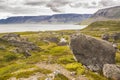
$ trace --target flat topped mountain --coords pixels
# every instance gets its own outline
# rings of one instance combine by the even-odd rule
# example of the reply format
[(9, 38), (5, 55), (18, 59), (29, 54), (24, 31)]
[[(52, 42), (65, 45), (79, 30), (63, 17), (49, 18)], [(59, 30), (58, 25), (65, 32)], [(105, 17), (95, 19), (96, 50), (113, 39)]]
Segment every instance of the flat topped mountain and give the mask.
[(12, 24), (16, 23), (14, 24), (19, 23), (41, 23), (45, 24), (43, 23), (47, 24), (46, 23), (50, 24), (61, 23), (65, 24), (70, 23), (68, 24), (72, 23), (70, 24), (76, 24), (92, 16), (90, 15), (92, 14), (56, 14), (54, 15), (49, 15), (51, 16), (48, 15), (44, 16), (46, 15), (42, 16), (24, 16), (10, 17), (6, 19), (2, 19), (0, 20), (0, 24)]

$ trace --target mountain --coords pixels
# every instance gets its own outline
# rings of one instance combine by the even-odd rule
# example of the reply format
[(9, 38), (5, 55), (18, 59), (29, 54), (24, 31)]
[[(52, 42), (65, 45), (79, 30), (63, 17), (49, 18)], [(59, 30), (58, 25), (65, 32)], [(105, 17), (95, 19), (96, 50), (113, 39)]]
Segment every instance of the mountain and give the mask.
[(55, 24), (59, 23), (66, 24), (76, 24), (92, 16), (90, 15), (92, 14), (57, 14), (53, 15), (50, 16), (48, 15), (46, 16), (24, 16), (10, 17), (6, 19), (2, 19), (0, 20), (0, 24), (13, 24), (22, 23), (20, 24), (25, 23), (38, 23), (47, 24), (45, 23), (51, 24)]
[(91, 17), (93, 18), (100, 18), (101, 17), (111, 19), (120, 19), (120, 6), (115, 6), (117, 7), (113, 7), (99, 10)]
[(89, 24), (96, 21), (101, 21), (114, 20), (120, 20), (120, 6), (117, 6), (113, 7), (102, 9), (99, 10), (88, 19), (82, 22), (82, 23), (86, 23)]

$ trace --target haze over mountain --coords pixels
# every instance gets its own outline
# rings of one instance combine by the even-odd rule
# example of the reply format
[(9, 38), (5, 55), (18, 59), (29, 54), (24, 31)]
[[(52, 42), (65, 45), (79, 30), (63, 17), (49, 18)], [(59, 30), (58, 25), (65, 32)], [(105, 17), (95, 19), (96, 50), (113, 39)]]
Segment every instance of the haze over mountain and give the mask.
[(82, 22), (85, 24), (85, 23), (89, 24), (96, 21), (101, 21), (114, 20), (120, 20), (120, 6), (117, 6), (113, 7), (102, 9), (99, 10), (88, 19)]
[(90, 15), (92, 14), (57, 14), (53, 15), (49, 16), (50, 15), (44, 16), (24, 16), (10, 17), (6, 19), (2, 19), (0, 20), (0, 24), (15, 24), (22, 23), (20, 24), (25, 23), (35, 23), (50, 24), (58, 24), (56, 23), (69, 24), (67, 23), (72, 24), (76, 24), (92, 16)]

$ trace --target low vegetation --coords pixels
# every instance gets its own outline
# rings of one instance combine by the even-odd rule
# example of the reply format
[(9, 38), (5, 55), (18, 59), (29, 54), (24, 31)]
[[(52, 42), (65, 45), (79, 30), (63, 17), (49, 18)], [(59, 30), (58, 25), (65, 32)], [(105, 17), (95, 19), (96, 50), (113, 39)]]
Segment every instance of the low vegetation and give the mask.
[[(108, 80), (108, 79), (99, 74), (92, 72), (88, 70), (80, 63), (76, 62), (72, 53), (70, 49), (67, 45), (65, 46), (59, 46), (55, 43), (51, 42), (44, 42), (42, 39), (46, 37), (51, 36), (58, 35), (58, 38), (65, 37), (69, 42), (69, 36), (74, 33), (77, 33), (75, 32), (77, 31), (69, 30), (70, 31), (64, 30), (66, 31), (56, 31), (50, 32), (52, 31), (42, 32), (20, 32), (16, 34), (20, 34), (23, 37), (28, 38), (29, 41), (34, 43), (39, 46), (42, 50), (40, 51), (31, 51), (31, 56), (27, 58), (25, 58), (23, 54), (15, 53), (14, 52), (15, 46), (11, 46), (7, 41), (0, 40), (0, 80), (7, 80), (7, 79), (12, 77), (21, 78), (25, 78), (30, 76), (38, 72), (44, 74), (48, 74), (52, 72), (51, 70), (42, 69), (37, 67), (36, 66), (37, 63), (41, 63), (54, 64), (58, 64), (62, 66), (71, 72), (76, 72), (78, 76), (80, 75), (84, 75), (90, 80)], [(97, 38), (101, 38), (101, 35), (107, 32), (111, 34), (116, 32), (120, 32), (120, 22), (118, 21), (108, 21), (104, 22), (96, 22), (90, 25), (86, 28), (80, 31), (78, 30), (77, 32), (79, 32), (96, 37)], [(68, 80), (68, 78), (61, 74), (57, 75), (54, 80)], [(120, 65), (120, 52), (117, 52), (116, 55), (116, 63)], [(47, 77), (44, 77), (39, 80), (43, 80)], [(0, 36), (4, 35), (5, 34), (0, 34)], [(28, 71), (23, 72), (26, 70), (28, 69)], [(55, 35), (50, 35), (50, 34), (54, 34)], [(29, 70), (30, 69), (32, 69), (34, 70)], [(120, 41), (117, 42), (120, 43)], [(36, 68), (34, 69), (32, 68)]]
[(85, 73), (85, 69), (82, 64), (75, 62), (77, 63), (73, 62), (75, 63), (70, 63), (66, 65), (65, 64), (65, 68), (71, 71), (77, 71), (75, 72), (79, 75), (81, 75)]

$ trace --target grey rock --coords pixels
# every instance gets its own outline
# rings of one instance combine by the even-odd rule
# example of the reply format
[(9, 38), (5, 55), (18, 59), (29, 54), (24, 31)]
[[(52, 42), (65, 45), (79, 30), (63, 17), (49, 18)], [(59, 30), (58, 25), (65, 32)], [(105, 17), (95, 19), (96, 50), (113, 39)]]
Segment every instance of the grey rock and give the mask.
[(103, 68), (103, 75), (107, 77), (107, 78), (111, 78), (115, 80), (120, 80), (120, 66), (118, 66), (114, 64), (105, 64)]
[(23, 48), (27, 50), (39, 50), (39, 47), (33, 43), (32, 42), (28, 42), (16, 41), (13, 40), (9, 41), (10, 44), (16, 47)]
[(20, 40), (20, 35), (19, 34), (9, 33), (7, 34), (6, 34), (1, 37), (2, 39), (7, 41), (12, 40)]
[(21, 53), (26, 57), (32, 56), (30, 55), (32, 54), (28, 51), (31, 51), (26, 49), (27, 48), (18, 48), (20, 47), (17, 48), (11, 52), (17, 53)]
[(16, 49), (11, 52), (18, 53), (22, 53), (26, 56), (25, 57), (31, 56), (30, 51), (37, 50), (35, 51), (39, 51), (42, 49), (38, 48), (40, 47), (31, 42), (29, 42), (27, 38), (23, 38), (19, 36), (21, 35), (18, 34), (11, 33), (3, 35), (0, 39), (1, 39), (8, 42), (10, 45), (17, 47)]
[(104, 40), (108, 41), (110, 37), (111, 36), (107, 33), (104, 34), (100, 37)]
[(0, 46), (0, 50), (5, 50), (7, 48), (4, 46)]
[(43, 39), (49, 42), (58, 43), (59, 42), (59, 38), (57, 37), (53, 37), (55, 36), (51, 37), (46, 37)]
[(108, 63), (109, 64), (114, 64), (115, 62), (115, 52), (116, 52), (111, 43), (108, 42), (104, 40), (99, 40), (89, 36), (82, 34), (75, 34), (71, 36), (70, 45), (70, 47), (77, 61), (81, 63), (87, 67), (89, 69), (93, 71), (98, 71), (96, 72), (102, 71), (103, 65)]
[(120, 33), (115, 33), (111, 35), (112, 39), (115, 41), (119, 39), (120, 39)]

